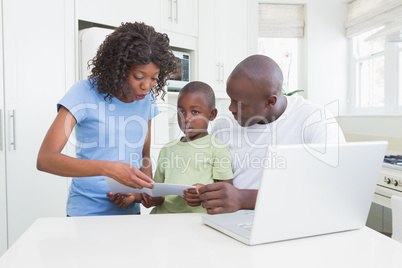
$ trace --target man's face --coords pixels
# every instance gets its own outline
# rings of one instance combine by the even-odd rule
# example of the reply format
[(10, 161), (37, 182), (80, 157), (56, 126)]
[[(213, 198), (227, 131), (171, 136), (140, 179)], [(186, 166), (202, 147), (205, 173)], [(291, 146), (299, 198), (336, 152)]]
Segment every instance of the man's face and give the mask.
[(229, 77), (227, 84), (227, 93), (231, 100), (230, 104), (229, 109), (232, 113), (236, 121), (242, 126), (250, 126), (262, 122), (266, 122), (267, 111), (264, 97), (262, 93), (258, 91), (250, 80), (246, 77), (236, 78)]

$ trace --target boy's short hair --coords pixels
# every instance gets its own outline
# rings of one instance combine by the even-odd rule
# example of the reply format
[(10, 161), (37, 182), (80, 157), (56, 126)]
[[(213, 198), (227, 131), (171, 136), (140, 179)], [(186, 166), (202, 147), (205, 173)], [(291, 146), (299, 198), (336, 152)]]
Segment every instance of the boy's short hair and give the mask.
[(203, 82), (199, 81), (192, 81), (185, 85), (181, 90), (178, 97), (179, 99), (182, 95), (187, 94), (196, 93), (200, 93), (204, 95), (206, 99), (210, 109), (216, 108), (215, 107), (215, 95), (213, 89), (207, 84)]

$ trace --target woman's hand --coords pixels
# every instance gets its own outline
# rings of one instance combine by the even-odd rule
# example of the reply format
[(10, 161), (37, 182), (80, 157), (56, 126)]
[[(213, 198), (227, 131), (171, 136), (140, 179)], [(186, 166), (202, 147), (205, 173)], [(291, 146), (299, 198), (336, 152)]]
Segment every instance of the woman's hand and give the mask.
[(107, 193), (107, 195), (109, 198), (111, 202), (112, 202), (120, 208), (126, 207), (135, 201), (135, 198), (133, 193), (127, 194), (119, 194), (121, 193), (114, 194), (111, 192)]
[(104, 170), (105, 176), (109, 177), (124, 185), (134, 188), (142, 189), (143, 188), (153, 188), (153, 180), (138, 169), (128, 164), (121, 162), (117, 162), (105, 161)]
[(135, 193), (123, 194), (119, 194), (121, 193), (114, 194), (111, 192), (110, 192), (106, 194), (109, 198), (111, 202), (112, 202), (120, 208), (126, 207), (127, 206), (134, 202), (136, 203), (140, 203), (142, 201), (142, 197), (140, 193)]

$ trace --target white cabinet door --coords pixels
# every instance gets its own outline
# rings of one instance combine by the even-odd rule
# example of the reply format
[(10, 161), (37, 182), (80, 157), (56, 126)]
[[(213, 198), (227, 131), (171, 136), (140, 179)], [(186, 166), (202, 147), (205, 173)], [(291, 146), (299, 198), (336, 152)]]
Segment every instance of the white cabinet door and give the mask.
[(84, 20), (90, 22), (102, 24), (117, 27), (123, 22), (134, 22), (136, 21), (143, 22), (154, 27), (159, 31), (160, 23), (160, 0), (117, 0), (113, 1), (99, 0), (75, 0), (76, 8), (76, 16), (78, 20)]
[(162, 29), (186, 35), (194, 36), (198, 36), (198, 0), (161, 0), (161, 15)]
[[(5, 165), (5, 142), (4, 135), (5, 137), (4, 110), (4, 105), (3, 70), (3, 66), (4, 65), (0, 64), (0, 256), (6, 251), (7, 247), (7, 209), (6, 188)], [(0, 42), (0, 62), (3, 62), (2, 31), (2, 23), (1, 25), (2, 17), (2, 7), (0, 6)]]
[(219, 31), (215, 24), (215, 13), (217, 13), (215, 5), (215, 0), (202, 0), (199, 4), (199, 31), (198, 46), (199, 80), (204, 82), (208, 84), (216, 91), (221, 90), (222, 85), (219, 81), (218, 73), (219, 69), (217, 66), (219, 64), (218, 59), (216, 48), (218, 45), (215, 38), (215, 32)]
[(202, 0), (200, 4), (199, 39), (199, 76), (200, 80), (208, 82), (215, 90), (218, 98), (222, 98), (226, 97), (226, 80), (235, 66), (247, 56), (247, 0)]
[[(8, 237), (9, 247), (38, 217), (65, 216), (65, 210), (67, 191), (67, 179), (40, 172), (36, 168), (36, 158), (43, 139), (56, 114), (56, 104), (66, 91), (68, 77), (72, 77), (66, 73), (74, 73), (74, 69), (66, 70), (70, 61), (66, 52), (68, 43), (74, 48), (74, 35), (67, 37), (65, 28), (74, 28), (74, 10), (73, 3), (69, 4), (70, 1), (56, 0), (19, 0), (3, 0), (4, 81), (5, 144), (3, 148), (6, 154), (6, 169)], [(71, 10), (72, 14), (65, 14)]]
[(169, 132), (168, 134), (169, 124), (168, 119), (170, 107), (168, 101), (169, 96), (166, 94), (163, 101), (158, 95), (156, 102), (158, 106), (159, 114), (152, 119), (151, 134), (151, 150), (150, 154), (152, 163), (153, 173), (154, 175), (156, 170), (159, 154), (161, 149), (165, 144), (169, 142)]
[(79, 38), (79, 43), (78, 47), (79, 55), (78, 63), (79, 67), (79, 79), (87, 79), (91, 72), (88, 68), (88, 61), (95, 57), (98, 49), (105, 39), (107, 35), (111, 34), (114, 30), (104, 28), (96, 27), (93, 27), (81, 30), (80, 30), (78, 34)]
[(218, 57), (221, 64), (220, 68), (220, 79), (223, 79), (224, 91), (226, 90), (226, 82), (228, 77), (236, 65), (247, 56), (247, 43), (248, 39), (247, 30), (247, 0), (219, 0), (217, 9), (219, 12), (216, 17), (217, 23), (219, 26), (220, 31), (217, 35), (218, 45)]

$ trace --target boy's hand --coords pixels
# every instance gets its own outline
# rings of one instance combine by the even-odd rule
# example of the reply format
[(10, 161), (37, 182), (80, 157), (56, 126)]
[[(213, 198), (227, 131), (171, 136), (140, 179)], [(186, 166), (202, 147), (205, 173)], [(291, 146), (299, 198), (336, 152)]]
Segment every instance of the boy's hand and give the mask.
[(183, 198), (187, 203), (189, 206), (193, 207), (200, 206), (202, 201), (201, 201), (199, 197), (199, 193), (198, 189), (204, 186), (205, 185), (199, 184), (198, 183), (193, 185), (197, 187), (195, 189), (191, 188), (188, 189), (183, 192), (184, 193)]
[(158, 206), (160, 205), (164, 202), (165, 198), (164, 196), (158, 197), (154, 197), (147, 195), (149, 194), (143, 193), (142, 194), (142, 199), (141, 203), (144, 207), (149, 208), (153, 206)]

